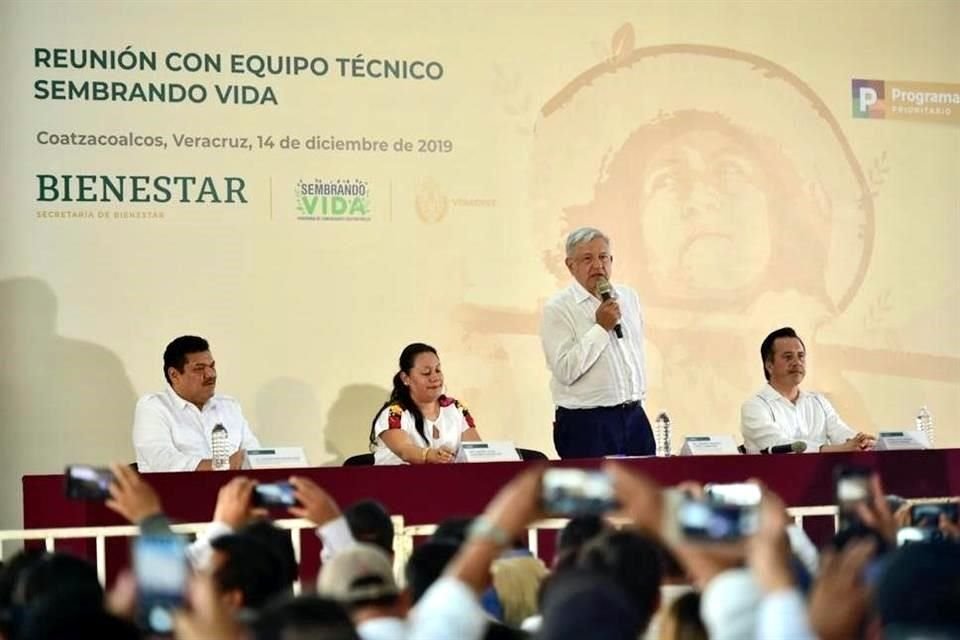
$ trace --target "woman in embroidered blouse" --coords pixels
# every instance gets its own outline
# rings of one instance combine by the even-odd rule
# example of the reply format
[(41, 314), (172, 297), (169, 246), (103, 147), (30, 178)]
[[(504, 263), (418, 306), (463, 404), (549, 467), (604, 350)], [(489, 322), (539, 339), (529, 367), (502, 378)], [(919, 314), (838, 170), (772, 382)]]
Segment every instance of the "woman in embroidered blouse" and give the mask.
[(480, 441), (473, 419), (467, 408), (455, 399), (444, 394), (444, 380), (436, 350), (431, 346), (421, 343), (413, 343), (404, 348), (399, 359), (400, 369), (393, 379), (393, 388), (390, 398), (378, 411), (371, 425), (370, 444), (376, 465), (403, 464), (451, 463), (455, 461), (461, 442)]

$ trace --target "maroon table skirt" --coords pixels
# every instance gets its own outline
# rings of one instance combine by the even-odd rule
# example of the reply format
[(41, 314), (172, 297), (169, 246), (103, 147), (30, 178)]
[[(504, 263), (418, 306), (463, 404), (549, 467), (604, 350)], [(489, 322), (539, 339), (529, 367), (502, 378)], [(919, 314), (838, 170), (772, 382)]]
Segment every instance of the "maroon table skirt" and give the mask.
[[(703, 482), (736, 482), (751, 478), (761, 479), (792, 507), (834, 504), (832, 473), (837, 464), (853, 464), (878, 470), (887, 492), (909, 498), (960, 496), (960, 449), (942, 449), (926, 451), (875, 452), (760, 456), (750, 455), (626, 459), (621, 461), (668, 486), (688, 479)], [(436, 523), (450, 516), (478, 514), (501, 487), (528, 463), (500, 463), (374, 467), (330, 467), (289, 470), (242, 471), (264, 483), (281, 480), (293, 473), (309, 477), (326, 489), (342, 506), (367, 497), (381, 501), (391, 513), (402, 514), (408, 525)], [(102, 504), (67, 500), (62, 475), (23, 476), (24, 528), (119, 525), (126, 523)], [(211, 519), (218, 489), (237, 472), (192, 472), (145, 474), (161, 497), (166, 513), (176, 522), (202, 522)], [(319, 542), (309, 530), (302, 537), (301, 577), (311, 581), (317, 573)], [(107, 546), (107, 566), (109, 579), (128, 563), (127, 541), (109, 540)], [(822, 542), (832, 529), (830, 518), (813, 518), (805, 525), (815, 541)], [(598, 467), (603, 460), (549, 461), (550, 466)], [(57, 545), (92, 557), (92, 543), (70, 543)], [(542, 556), (552, 554), (553, 534), (545, 533), (541, 535)], [(275, 517), (290, 517), (281, 512)]]

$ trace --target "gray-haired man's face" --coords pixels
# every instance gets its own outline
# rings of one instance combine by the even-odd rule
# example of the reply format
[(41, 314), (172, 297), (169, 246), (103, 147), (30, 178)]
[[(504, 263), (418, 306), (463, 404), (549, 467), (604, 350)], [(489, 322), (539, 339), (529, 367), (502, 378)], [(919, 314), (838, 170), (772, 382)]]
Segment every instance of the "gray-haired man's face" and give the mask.
[(572, 256), (567, 258), (565, 263), (574, 279), (590, 292), (596, 294), (597, 281), (601, 278), (610, 279), (612, 272), (612, 256), (610, 252), (609, 243), (603, 238), (597, 237), (590, 241), (576, 245)]

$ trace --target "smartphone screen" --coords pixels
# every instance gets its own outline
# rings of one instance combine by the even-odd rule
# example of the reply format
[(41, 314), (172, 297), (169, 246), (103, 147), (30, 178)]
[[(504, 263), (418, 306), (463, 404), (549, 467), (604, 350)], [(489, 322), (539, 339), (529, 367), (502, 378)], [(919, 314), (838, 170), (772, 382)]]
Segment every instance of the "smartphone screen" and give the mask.
[(102, 501), (110, 498), (109, 487), (115, 478), (108, 468), (100, 468), (87, 465), (68, 465), (65, 470), (66, 490), (66, 496), (71, 499), (82, 500)]
[(852, 467), (840, 467), (835, 470), (835, 493), (841, 530), (859, 524), (859, 518), (856, 513), (857, 505), (865, 502), (869, 502), (873, 499), (870, 478), (871, 470)]
[(759, 486), (749, 485), (757, 489), (757, 499), (751, 505), (752, 497), (748, 497), (743, 500), (744, 504), (736, 504), (713, 499), (708, 492), (704, 499), (699, 499), (688, 496), (682, 498), (676, 508), (676, 527), (680, 535), (685, 539), (696, 542), (734, 542), (754, 534), (757, 529), (759, 521)]
[(171, 634), (173, 630), (173, 611), (183, 606), (189, 572), (185, 552), (185, 541), (178, 535), (144, 535), (134, 540), (134, 568), (138, 590), (138, 615), (141, 625), (150, 632), (156, 634)]
[(705, 494), (710, 501), (717, 504), (734, 506), (755, 507), (759, 505), (762, 495), (759, 485), (752, 483), (734, 483), (730, 484), (707, 484), (704, 488)]
[(559, 515), (601, 514), (618, 508), (618, 504), (615, 498), (610, 478), (606, 473), (599, 471), (590, 471), (579, 469), (549, 469), (543, 474), (541, 497), (544, 512)]
[(281, 482), (269, 484), (259, 484), (255, 486), (252, 498), (252, 503), (256, 506), (280, 506), (289, 507), (298, 505), (295, 495), (295, 489), (289, 482)]
[(957, 523), (958, 519), (958, 504), (954, 502), (941, 502), (937, 503), (921, 503), (913, 504), (910, 508), (911, 525), (914, 527), (929, 528), (939, 528), (940, 515), (943, 514), (952, 522)]

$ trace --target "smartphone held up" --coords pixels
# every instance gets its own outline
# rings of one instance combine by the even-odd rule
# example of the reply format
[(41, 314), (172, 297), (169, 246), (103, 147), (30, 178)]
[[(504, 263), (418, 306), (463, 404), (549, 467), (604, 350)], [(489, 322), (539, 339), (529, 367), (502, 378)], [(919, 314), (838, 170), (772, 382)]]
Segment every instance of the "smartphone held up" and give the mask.
[(108, 468), (96, 467), (86, 465), (75, 464), (65, 467), (65, 493), (68, 498), (76, 500), (103, 501), (107, 500), (110, 496), (109, 488), (114, 479), (113, 473)]
[(133, 552), (134, 571), (137, 584), (137, 600), (138, 620), (141, 626), (152, 634), (169, 635), (173, 630), (173, 612), (184, 606), (189, 575), (189, 567), (186, 557), (186, 546), (182, 537), (171, 534), (143, 535), (134, 541)]
[(610, 476), (603, 471), (563, 468), (550, 468), (543, 473), (541, 496), (542, 507), (545, 512), (553, 515), (566, 516), (594, 514), (599, 515), (617, 509), (619, 505), (615, 497)]
[(761, 487), (752, 483), (733, 483), (731, 484), (709, 484), (704, 487), (704, 494), (702, 498), (683, 494), (674, 502), (674, 513), (672, 525), (678, 538), (693, 542), (705, 543), (722, 542), (736, 542), (754, 534), (758, 528), (759, 518), (759, 507), (762, 496)]
[(257, 484), (254, 488), (251, 498), (252, 505), (259, 507), (277, 507), (286, 508), (294, 506), (300, 506), (295, 496), (295, 488), (288, 482), (277, 482), (279, 483), (261, 484)]

